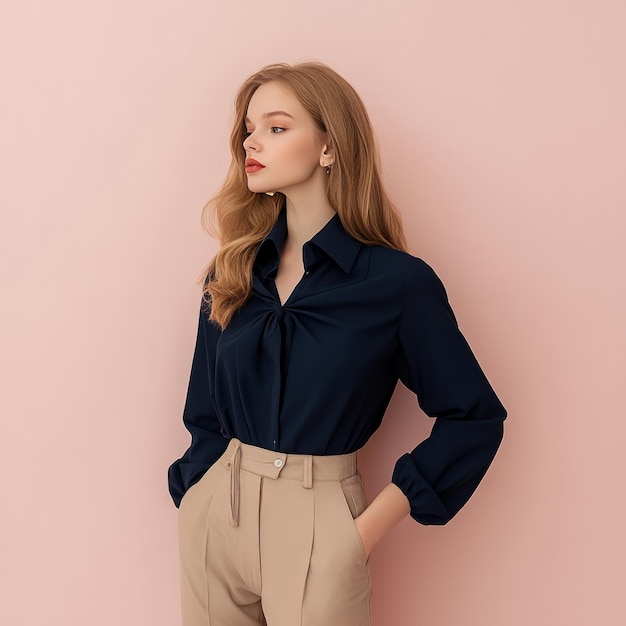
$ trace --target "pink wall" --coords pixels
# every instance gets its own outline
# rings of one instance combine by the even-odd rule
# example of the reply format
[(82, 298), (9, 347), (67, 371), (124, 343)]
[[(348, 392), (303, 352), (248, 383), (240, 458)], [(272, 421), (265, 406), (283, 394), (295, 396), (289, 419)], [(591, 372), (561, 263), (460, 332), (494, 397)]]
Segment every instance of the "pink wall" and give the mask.
[[(228, 2), (120, 0), (98, 3), (63, 0), (13, 3), (2, 10), (1, 224), (2, 292), (2, 503), (0, 623), (15, 626), (171, 626), (179, 623), (175, 512), (166, 490), (165, 468), (188, 444), (180, 419), (190, 362), (198, 298), (195, 278), (216, 247), (199, 229), (199, 209), (225, 174), (232, 94), (242, 78), (265, 63), (315, 58), (328, 62), (351, 80), (366, 101), (377, 129), (389, 188), (404, 214), (412, 252), (431, 262), (446, 284), (460, 324), (510, 414), (502, 450), (473, 499), (447, 527), (422, 527), (407, 518), (372, 555), (375, 625), (496, 626), (624, 624), (624, 421), (623, 408), (626, 303), (623, 247), (626, 160), (625, 5), (617, 0), (415, 1)], [(372, 494), (388, 480), (394, 460), (430, 427), (407, 390), (398, 388), (384, 426), (360, 457)]]

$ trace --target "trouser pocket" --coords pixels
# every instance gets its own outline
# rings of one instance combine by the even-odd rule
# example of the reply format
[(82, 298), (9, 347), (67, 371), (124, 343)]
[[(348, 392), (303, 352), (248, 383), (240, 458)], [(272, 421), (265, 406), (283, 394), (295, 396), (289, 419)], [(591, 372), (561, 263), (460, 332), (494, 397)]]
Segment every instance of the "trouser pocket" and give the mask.
[(364, 511), (367, 506), (367, 502), (362, 482), (359, 474), (356, 473), (351, 476), (340, 481), (340, 485), (343, 495), (343, 500), (346, 506), (347, 520), (351, 528), (353, 534), (358, 543), (358, 547), (364, 560), (368, 560), (361, 536), (354, 520)]

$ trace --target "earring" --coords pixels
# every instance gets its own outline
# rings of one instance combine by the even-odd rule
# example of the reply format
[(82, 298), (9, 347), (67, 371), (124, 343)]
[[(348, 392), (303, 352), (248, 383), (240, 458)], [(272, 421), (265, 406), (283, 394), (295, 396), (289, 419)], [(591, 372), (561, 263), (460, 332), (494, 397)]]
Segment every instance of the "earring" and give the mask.
[(326, 173), (328, 176), (331, 172), (331, 170), (333, 165), (332, 163), (326, 166)]
[(274, 196), (275, 194), (275, 192), (265, 192), (266, 195), (270, 196)]

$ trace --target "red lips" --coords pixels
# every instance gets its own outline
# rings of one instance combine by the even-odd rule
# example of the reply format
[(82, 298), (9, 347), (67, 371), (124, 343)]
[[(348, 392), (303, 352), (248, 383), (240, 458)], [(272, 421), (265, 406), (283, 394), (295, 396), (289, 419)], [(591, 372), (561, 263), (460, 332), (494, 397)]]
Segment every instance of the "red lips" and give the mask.
[(264, 168), (265, 166), (259, 162), (252, 158), (247, 158), (245, 161), (245, 169), (246, 173), (251, 173), (256, 172)]

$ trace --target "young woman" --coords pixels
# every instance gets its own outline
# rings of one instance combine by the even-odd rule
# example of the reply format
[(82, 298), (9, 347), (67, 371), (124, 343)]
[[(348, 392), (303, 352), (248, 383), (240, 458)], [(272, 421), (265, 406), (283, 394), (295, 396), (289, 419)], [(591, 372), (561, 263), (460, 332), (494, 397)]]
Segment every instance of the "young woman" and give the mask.
[[(183, 420), (192, 437), (189, 449), (169, 468), (169, 488), (178, 512), (184, 626), (364, 626), (370, 624), (368, 558), (376, 542), (408, 513), (421, 524), (446, 524), (468, 500), (488, 468), (501, 441), (505, 411), (460, 332), (441, 281), (426, 263), (406, 252), (400, 217), (382, 188), (372, 128), (360, 98), (345, 80), (322, 63), (267, 66), (244, 82), (236, 98), (236, 117), (231, 139), (232, 162), (223, 187), (204, 210), (215, 210), (221, 247), (207, 268), (196, 344)], [(397, 461), (388, 485), (367, 505), (355, 455), (379, 426), (398, 380), (415, 392), (423, 412), (436, 419), (429, 437)]]

